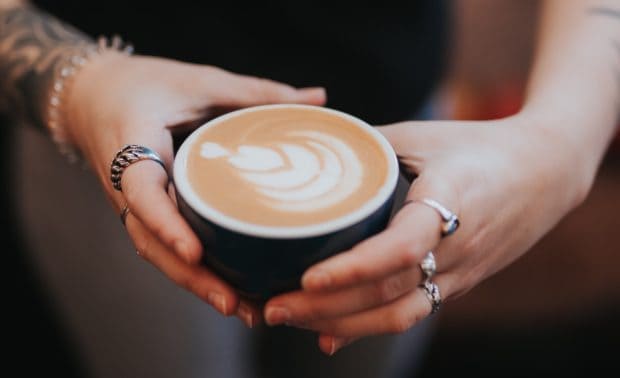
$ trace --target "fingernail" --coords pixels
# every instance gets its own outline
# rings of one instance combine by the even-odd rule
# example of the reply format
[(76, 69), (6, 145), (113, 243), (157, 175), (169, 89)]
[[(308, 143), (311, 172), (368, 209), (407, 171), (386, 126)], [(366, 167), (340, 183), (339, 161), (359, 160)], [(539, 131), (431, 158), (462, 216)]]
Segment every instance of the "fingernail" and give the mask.
[(302, 284), (304, 288), (319, 290), (326, 289), (330, 286), (331, 280), (328, 274), (322, 271), (313, 271), (305, 275), (302, 279)]
[(253, 319), (253, 315), (250, 309), (245, 306), (246, 305), (240, 304), (238, 308), (238, 314), (241, 319), (246, 325), (247, 327), (251, 328), (254, 326)]
[(325, 93), (325, 88), (317, 86), (318, 87), (308, 87), (298, 88), (299, 93), (300, 92), (309, 93), (314, 93), (312, 92), (319, 93)]
[(316, 99), (323, 99), (326, 97), (326, 93), (325, 88), (321, 87), (308, 87), (304, 88), (299, 88), (298, 91), (299, 95), (306, 97), (312, 97)]
[(329, 356), (332, 356), (336, 351), (336, 342), (335, 337), (331, 337), (331, 341), (330, 345)]
[(289, 310), (283, 307), (270, 307), (266, 310), (266, 314), (265, 318), (266, 322), (270, 325), (274, 325), (289, 322), (291, 318), (291, 314)]
[(225, 314), (226, 312), (226, 302), (225, 298), (222, 294), (211, 292), (213, 293), (209, 293), (207, 298), (209, 303), (217, 309), (220, 313)]

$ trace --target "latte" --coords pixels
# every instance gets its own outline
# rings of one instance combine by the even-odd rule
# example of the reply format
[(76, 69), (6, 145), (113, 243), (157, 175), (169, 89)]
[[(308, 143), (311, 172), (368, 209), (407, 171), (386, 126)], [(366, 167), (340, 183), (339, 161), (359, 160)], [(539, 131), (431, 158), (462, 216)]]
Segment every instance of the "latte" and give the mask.
[(304, 105), (281, 104), (252, 107), (226, 114), (208, 122), (190, 134), (175, 155), (173, 177), (179, 211), (199, 238), (204, 248), (202, 263), (246, 297), (261, 301), (283, 292), (299, 289), (302, 273), (312, 265), (337, 253), (348, 250), (358, 243), (384, 230), (392, 213), (399, 171), (396, 155), (387, 140), (375, 129), (361, 120), (344, 113), (326, 108)]
[(376, 132), (360, 125), (356, 119), (343, 116), (336, 112), (319, 111), (311, 107), (297, 106), (274, 106), (225, 116), (201, 129), (193, 140), (186, 155), (185, 176), (192, 190), (203, 203), (226, 216), (248, 224), (272, 227), (294, 227), (318, 224), (341, 218), (358, 210), (378, 195), (388, 179), (391, 161), (385, 146), (378, 142)]

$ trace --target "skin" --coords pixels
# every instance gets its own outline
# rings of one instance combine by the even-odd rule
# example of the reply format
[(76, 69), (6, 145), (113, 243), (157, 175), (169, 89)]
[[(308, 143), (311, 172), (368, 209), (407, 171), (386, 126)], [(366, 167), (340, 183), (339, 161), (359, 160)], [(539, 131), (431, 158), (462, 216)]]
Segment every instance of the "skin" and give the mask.
[(302, 278), (303, 290), (285, 294), (270, 300), (265, 307), (265, 318), (268, 324), (290, 324), (319, 332), (320, 349), (330, 355), (355, 340), (372, 335), (405, 332), (430, 314), (430, 302), (418, 285), (422, 279), (419, 264), (429, 249), (435, 251), (438, 272), (432, 279), (439, 287), (444, 301), (461, 295), (521, 256), (566, 214), (583, 201), (591, 186), (603, 154), (614, 133), (620, 102), (619, 81), (620, 1), (546, 1), (541, 32), (541, 40), (524, 107), (517, 115), (504, 119), (482, 122), (408, 122), (381, 127), (381, 132), (390, 142), (408, 170), (418, 175), (408, 194), (408, 200), (434, 198), (459, 215), (462, 225), (454, 235), (441, 239), (439, 233), (441, 220), (434, 210), (418, 202), (405, 206), (395, 217), (386, 231), (310, 268)]
[(232, 288), (199, 263), (202, 252), (201, 243), (177, 210), (172, 187), (168, 185), (168, 175), (156, 162), (146, 161), (128, 166), (122, 177), (123, 193), (113, 190), (110, 184), (109, 172), (111, 159), (119, 148), (128, 142), (148, 146), (160, 154), (170, 173), (173, 160), (172, 134), (179, 130), (185, 131), (224, 110), (271, 103), (301, 103), (321, 105), (325, 102), (325, 91), (320, 88), (297, 89), (267, 80), (233, 74), (215, 67), (192, 65), (159, 58), (108, 53), (85, 67), (76, 80), (67, 107), (67, 124), (74, 141), (90, 163), (117, 212), (126, 203), (131, 211), (126, 220), (126, 227), (139, 255), (157, 267), (173, 281), (201, 298), (225, 315), (237, 314), (250, 328), (260, 319), (260, 312), (255, 307), (241, 301)]
[[(319, 348), (329, 355), (357, 339), (371, 335), (405, 332), (430, 313), (430, 303), (418, 286), (422, 276), (418, 265), (428, 250), (435, 251), (438, 269), (433, 281), (438, 284), (444, 301), (461, 295), (520, 257), (588, 194), (601, 159), (614, 132), (620, 101), (618, 49), (620, 42), (619, 1), (583, 0), (547, 0), (540, 45), (524, 108), (515, 117), (483, 122), (408, 122), (380, 127), (381, 131), (392, 144), (405, 167), (418, 176), (409, 192), (408, 199), (434, 198), (459, 215), (463, 225), (449, 238), (440, 239), (440, 218), (435, 211), (417, 202), (405, 206), (394, 218), (386, 231), (310, 268), (302, 278), (303, 289), (272, 298), (262, 311), (268, 324), (287, 324), (314, 330), (319, 334)], [(225, 315), (238, 314), (250, 327), (262, 318), (259, 309), (241, 301), (232, 289), (197, 262), (202, 252), (197, 239), (178, 213), (167, 186), (167, 176), (157, 164), (148, 161), (132, 165), (123, 176), (123, 193), (115, 192), (109, 183), (108, 168), (114, 153), (127, 142), (149, 146), (160, 153), (169, 168), (172, 158), (172, 133), (226, 109), (273, 102), (325, 103), (325, 93), (320, 89), (298, 90), (271, 82), (232, 74), (213, 67), (190, 65), (158, 58), (136, 56), (129, 57), (109, 52), (88, 63), (75, 78), (66, 107), (66, 125), (71, 138), (91, 164), (116, 212), (127, 202), (131, 211), (127, 219), (127, 229), (140, 255), (163, 271), (170, 279), (198, 295)], [(19, 92), (25, 103), (36, 94)], [(36, 69), (24, 67), (21, 72), (34, 73)], [(0, 39), (0, 48), (9, 39)], [(0, 54), (0, 62), (8, 60)]]
[[(233, 289), (208, 270), (198, 264), (202, 251), (199, 241), (178, 212), (166, 172), (157, 163), (145, 161), (128, 166), (122, 178), (123, 193), (112, 189), (109, 176), (110, 163), (116, 152), (125, 144), (134, 143), (147, 146), (158, 152), (170, 173), (173, 157), (173, 134), (187, 131), (223, 111), (255, 105), (273, 103), (301, 103), (319, 105), (325, 104), (325, 91), (321, 88), (298, 89), (268, 80), (234, 74), (215, 67), (190, 64), (155, 57), (129, 56), (113, 51), (106, 51), (90, 60), (65, 88), (66, 99), (62, 106), (64, 125), (70, 143), (78, 147), (98, 178), (115, 211), (119, 212), (124, 204), (128, 204), (130, 212), (126, 220), (126, 228), (140, 256), (154, 265), (172, 280), (212, 305), (224, 315), (236, 315), (250, 327), (260, 319), (260, 311), (241, 301)], [(78, 47), (92, 42), (90, 38), (44, 13), (17, 1), (0, 0), (0, 109), (22, 122), (46, 128), (45, 115), (49, 93), (56, 71), (64, 58)]]

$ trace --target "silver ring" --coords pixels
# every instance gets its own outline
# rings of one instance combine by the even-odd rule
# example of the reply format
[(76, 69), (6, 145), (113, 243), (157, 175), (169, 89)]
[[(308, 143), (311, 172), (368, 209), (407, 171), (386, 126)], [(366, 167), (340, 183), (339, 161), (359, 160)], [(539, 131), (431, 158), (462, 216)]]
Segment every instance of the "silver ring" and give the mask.
[(126, 202), (122, 209), (119, 216), (121, 221), (124, 227), (126, 224), (126, 219), (130, 211), (130, 210), (127, 203)]
[(404, 205), (411, 203), (418, 202), (422, 203), (432, 208), (438, 212), (443, 222), (441, 228), (441, 236), (444, 237), (451, 235), (459, 228), (460, 222), (458, 216), (435, 200), (428, 198), (424, 198), (420, 200), (413, 200), (407, 201)]
[(442, 301), (441, 296), (438, 285), (429, 280), (425, 282), (419, 287), (425, 292), (426, 297), (427, 297), (431, 304), (431, 314), (436, 313), (439, 309), (441, 305)]
[(147, 147), (132, 144), (130, 145), (125, 145), (122, 149), (118, 151), (113, 160), (111, 166), (111, 176), (110, 176), (114, 189), (122, 192), (121, 181), (122, 175), (125, 169), (132, 164), (144, 160), (152, 160), (158, 163), (167, 171), (164, 162), (156, 152)]
[(429, 251), (424, 258), (420, 264), (420, 267), (424, 275), (423, 279), (423, 283), (429, 282), (436, 272), (436, 261), (433, 252)]

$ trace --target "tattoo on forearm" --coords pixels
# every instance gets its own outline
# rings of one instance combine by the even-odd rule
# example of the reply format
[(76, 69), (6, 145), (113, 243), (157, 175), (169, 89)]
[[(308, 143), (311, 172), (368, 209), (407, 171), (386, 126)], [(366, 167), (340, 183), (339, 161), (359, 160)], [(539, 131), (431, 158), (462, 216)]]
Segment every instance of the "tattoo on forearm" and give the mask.
[(44, 112), (46, 108), (47, 94), (52, 82), (57, 65), (67, 51), (85, 43), (90, 43), (90, 38), (72, 27), (63, 24), (55, 18), (29, 6), (24, 6), (0, 11), (0, 112), (5, 113), (12, 118), (19, 118), (29, 123), (40, 126), (45, 124)]

